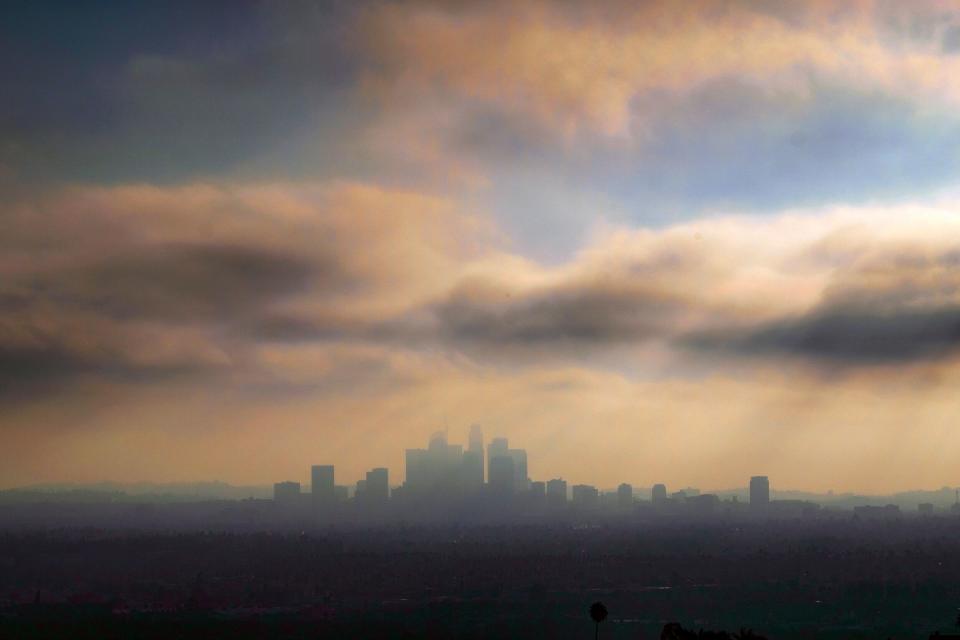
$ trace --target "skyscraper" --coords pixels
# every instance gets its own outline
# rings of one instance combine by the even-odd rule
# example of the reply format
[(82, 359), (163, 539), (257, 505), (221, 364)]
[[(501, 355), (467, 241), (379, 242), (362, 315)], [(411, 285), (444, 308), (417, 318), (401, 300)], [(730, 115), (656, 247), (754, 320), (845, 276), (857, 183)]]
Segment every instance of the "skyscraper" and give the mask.
[(484, 465), (484, 450), (482, 429), (479, 425), (475, 424), (470, 427), (467, 451), (463, 455), (463, 486), (466, 491), (473, 493), (481, 490), (485, 480)]
[(594, 508), (598, 505), (599, 499), (599, 493), (597, 489), (590, 485), (574, 485), (572, 488), (572, 500), (575, 506), (582, 508)]
[(468, 451), (474, 451), (482, 453), (484, 448), (483, 441), (483, 434), (482, 429), (479, 424), (474, 424), (470, 427), (468, 443)]
[(490, 465), (493, 458), (497, 456), (508, 456), (509, 447), (507, 438), (499, 437), (492, 439), (487, 447), (487, 476), (489, 480), (491, 474), (490, 469)]
[(404, 486), (411, 494), (442, 496), (449, 496), (462, 490), (464, 473), (463, 449), (461, 445), (449, 445), (445, 432), (436, 432), (431, 438), (427, 449), (407, 449), (406, 454), (406, 480)]
[(335, 500), (334, 465), (313, 465), (311, 469), (311, 490), (312, 498), (315, 504), (332, 504)]
[(619, 485), (617, 492), (617, 505), (622, 508), (627, 508), (633, 505), (633, 490), (632, 485), (625, 483)]
[(514, 487), (516, 492), (523, 492), (527, 491), (529, 483), (527, 463), (527, 452), (523, 449), (508, 449), (508, 455), (513, 460), (514, 476)]
[(664, 484), (654, 484), (652, 490), (652, 502), (656, 505), (665, 503), (667, 499), (667, 492), (666, 488)]
[(508, 495), (514, 493), (516, 488), (514, 459), (508, 455), (497, 455), (490, 458), (489, 466), (489, 485), (492, 493), (499, 495)]
[(462, 485), (465, 491), (469, 493), (475, 493), (482, 490), (484, 482), (484, 461), (482, 451), (469, 450), (463, 453), (462, 472)]
[(767, 476), (753, 476), (750, 480), (749, 492), (750, 494), (750, 505), (751, 509), (762, 509), (769, 505), (770, 499), (770, 494), (769, 481)]
[(371, 501), (386, 501), (389, 497), (389, 473), (387, 468), (376, 468), (366, 473), (366, 481), (365, 488), (366, 498)]
[(567, 482), (560, 478), (554, 479), (548, 481), (546, 487), (546, 495), (548, 504), (556, 506), (561, 506), (567, 504)]
[(280, 482), (274, 484), (274, 500), (281, 503), (288, 504), (297, 502), (301, 494), (301, 486), (299, 482), (286, 481)]

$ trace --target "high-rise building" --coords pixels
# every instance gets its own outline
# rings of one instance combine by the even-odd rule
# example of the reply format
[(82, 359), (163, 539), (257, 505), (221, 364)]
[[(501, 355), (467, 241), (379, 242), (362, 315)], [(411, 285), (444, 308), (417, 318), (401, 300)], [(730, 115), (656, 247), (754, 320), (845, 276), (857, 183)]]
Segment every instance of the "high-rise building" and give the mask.
[(468, 451), (480, 452), (482, 454), (484, 448), (483, 439), (483, 434), (482, 429), (479, 424), (474, 424), (470, 427), (468, 443)]
[(655, 484), (652, 488), (652, 502), (656, 505), (665, 503), (667, 499), (667, 490), (665, 484)]
[(547, 501), (549, 505), (560, 506), (567, 504), (567, 481), (558, 478), (547, 481), (546, 489)]
[(407, 449), (406, 454), (406, 480), (404, 485), (408, 495), (450, 496), (462, 491), (464, 474), (463, 450), (461, 445), (448, 445), (445, 432), (436, 432), (431, 438), (427, 449)]
[(489, 462), (489, 485), (492, 493), (499, 495), (508, 495), (514, 493), (516, 488), (514, 459), (508, 455), (498, 455), (491, 458)]
[(633, 489), (631, 485), (626, 483), (623, 483), (618, 486), (617, 493), (617, 505), (622, 508), (627, 508), (633, 506)]
[(485, 466), (483, 436), (482, 429), (477, 423), (470, 427), (467, 450), (463, 455), (463, 478), (462, 482), (464, 489), (470, 493), (474, 493), (481, 490), (485, 480), (484, 470)]
[(312, 498), (315, 503), (329, 504), (335, 501), (334, 465), (313, 465), (311, 469), (311, 490)]
[(546, 483), (542, 481), (534, 481), (530, 483), (530, 493), (533, 498), (542, 501), (546, 496)]
[(520, 493), (527, 491), (529, 482), (527, 463), (527, 452), (523, 449), (508, 449), (508, 455), (513, 460), (514, 472), (514, 490)]
[(593, 508), (597, 506), (599, 501), (599, 492), (594, 486), (580, 484), (572, 486), (572, 499), (574, 505), (581, 508)]
[(299, 500), (301, 493), (301, 486), (299, 482), (287, 481), (274, 483), (274, 500), (283, 503), (292, 503)]
[(475, 450), (468, 450), (463, 453), (462, 474), (462, 485), (465, 491), (469, 493), (476, 493), (482, 490), (484, 482), (484, 465), (483, 452)]
[(389, 497), (389, 473), (387, 468), (376, 468), (366, 473), (366, 478), (365, 491), (367, 499), (373, 501), (386, 501)]
[(770, 494), (769, 481), (767, 476), (753, 476), (750, 480), (749, 490), (750, 496), (750, 507), (753, 509), (762, 509), (767, 507), (770, 502)]
[(492, 439), (487, 447), (487, 473), (488, 483), (491, 474), (490, 469), (491, 462), (494, 457), (501, 456), (509, 456), (509, 450), (508, 439), (501, 437)]

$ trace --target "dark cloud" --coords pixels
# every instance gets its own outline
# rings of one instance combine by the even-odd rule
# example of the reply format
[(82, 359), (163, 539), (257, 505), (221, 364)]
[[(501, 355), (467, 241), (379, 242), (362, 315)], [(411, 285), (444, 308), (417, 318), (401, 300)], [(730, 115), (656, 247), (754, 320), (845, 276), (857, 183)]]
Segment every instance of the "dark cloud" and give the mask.
[(153, 362), (137, 361), (117, 348), (80, 349), (59, 343), (56, 338), (51, 337), (41, 342), (28, 345), (0, 344), (0, 402), (15, 403), (30, 401), (37, 397), (62, 391), (84, 380), (96, 380), (127, 384), (136, 383), (152, 383), (210, 372), (222, 368), (209, 362), (183, 360), (178, 362)]
[(650, 286), (640, 285), (626, 277), (615, 281), (585, 280), (525, 291), (494, 282), (472, 280), (460, 284), (442, 299), (394, 316), (379, 318), (356, 318), (329, 313), (310, 316), (272, 315), (261, 320), (254, 331), (258, 339), (281, 342), (301, 342), (345, 339), (414, 345), (439, 344), (457, 349), (495, 351), (589, 348), (640, 342), (671, 334), (670, 323), (690, 308), (682, 298)]
[[(243, 246), (166, 244), (139, 248), (76, 265), (46, 270), (12, 286), (12, 291), (0, 294), (0, 309), (4, 314), (0, 327), (0, 397), (6, 401), (30, 398), (37, 394), (55, 392), (83, 380), (94, 379), (130, 383), (151, 382), (221, 370), (225, 365), (210, 356), (209, 350), (218, 350), (224, 335), (235, 334), (246, 319), (266, 311), (272, 301), (303, 288), (321, 276), (313, 264), (279, 253)], [(185, 342), (180, 331), (200, 333)]]
[(70, 268), (40, 274), (32, 279), (29, 289), (34, 296), (51, 301), (60, 306), (89, 309), (115, 317), (142, 317), (188, 321), (216, 321), (228, 323), (240, 312), (258, 310), (269, 300), (301, 289), (315, 277), (322, 281), (324, 273), (309, 262), (266, 249), (229, 245), (208, 245), (168, 244), (141, 248)]
[(747, 329), (705, 332), (685, 337), (682, 344), (700, 350), (715, 350), (735, 355), (754, 356), (790, 356), (810, 359), (840, 366), (854, 366), (907, 363), (937, 359), (953, 355), (960, 349), (960, 306), (946, 306), (942, 308), (890, 311), (872, 311), (868, 309), (823, 309), (802, 317), (775, 321)]
[(433, 308), (440, 334), (456, 342), (509, 346), (525, 346), (575, 344), (605, 344), (640, 341), (662, 333), (666, 321), (682, 307), (680, 301), (662, 293), (634, 286), (605, 287), (602, 283), (584, 283), (584, 285), (559, 287), (531, 293), (513, 294), (507, 289), (500, 291), (498, 296), (473, 296), (467, 288), (456, 291), (447, 299)]

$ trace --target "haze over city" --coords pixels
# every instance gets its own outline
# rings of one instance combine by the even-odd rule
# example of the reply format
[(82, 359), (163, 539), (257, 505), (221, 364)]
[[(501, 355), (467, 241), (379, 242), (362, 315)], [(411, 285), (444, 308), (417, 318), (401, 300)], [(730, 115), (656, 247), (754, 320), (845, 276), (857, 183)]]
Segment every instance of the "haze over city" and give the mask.
[(403, 451), (436, 431), (476, 423), (536, 453), (530, 475), (598, 485), (741, 487), (749, 475), (771, 475), (782, 488), (883, 493), (957, 485), (960, 214), (957, 209), (960, 20), (954, 2), (710, 2), (690, 3), (444, 2), (10, 3), (2, 21), (0, 138), (0, 488), (51, 482), (217, 481), (265, 485), (328, 459), (351, 484), (375, 466), (403, 469)]
[(0, 8), (0, 638), (59, 640), (278, 639), (835, 640), (960, 639), (960, 0), (164, 0), (6, 0)]

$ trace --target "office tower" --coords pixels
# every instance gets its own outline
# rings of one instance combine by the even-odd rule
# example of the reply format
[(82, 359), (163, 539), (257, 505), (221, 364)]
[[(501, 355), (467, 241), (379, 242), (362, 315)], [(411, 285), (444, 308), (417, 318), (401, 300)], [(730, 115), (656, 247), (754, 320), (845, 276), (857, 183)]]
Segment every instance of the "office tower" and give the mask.
[(498, 455), (491, 458), (489, 464), (489, 485), (492, 493), (499, 495), (508, 495), (514, 493), (516, 484), (515, 479), (515, 471), (513, 458), (507, 455)]
[(749, 491), (750, 495), (750, 507), (753, 509), (762, 509), (768, 506), (770, 501), (770, 496), (769, 481), (767, 476), (755, 476), (750, 479)]
[(366, 480), (362, 479), (357, 481), (355, 488), (354, 495), (354, 499), (358, 501), (365, 501), (367, 497), (366, 492)]
[(470, 428), (468, 442), (468, 451), (483, 453), (483, 435), (481, 427), (477, 424), (473, 424)]
[(274, 500), (285, 504), (294, 503), (299, 500), (301, 492), (301, 486), (299, 482), (286, 481), (280, 482), (274, 484)]
[(546, 483), (542, 481), (535, 481), (530, 483), (530, 492), (531, 496), (538, 500), (543, 500), (546, 496)]
[(376, 468), (366, 473), (366, 479), (365, 490), (367, 498), (372, 501), (386, 501), (389, 497), (389, 473), (387, 468)]
[(508, 449), (508, 456), (513, 460), (514, 474), (514, 489), (519, 493), (527, 491), (529, 482), (527, 464), (527, 452), (523, 449)]
[(490, 469), (491, 462), (494, 457), (501, 456), (508, 456), (509, 447), (507, 439), (502, 437), (492, 439), (487, 447), (487, 473), (488, 483), (491, 474)]
[(652, 489), (652, 502), (656, 505), (665, 503), (667, 499), (667, 492), (666, 488), (664, 484), (655, 484)]
[(349, 498), (349, 488), (344, 485), (336, 485), (334, 488), (334, 498), (335, 502), (346, 502)]
[(618, 485), (617, 494), (617, 505), (622, 508), (627, 508), (633, 505), (633, 489), (631, 485), (626, 483)]
[(599, 492), (595, 487), (588, 485), (574, 485), (572, 488), (572, 496), (574, 505), (581, 508), (593, 508), (597, 506), (599, 501)]
[(312, 498), (315, 504), (327, 504), (335, 502), (334, 465), (313, 465), (311, 469), (311, 490)]
[(405, 486), (412, 491), (418, 491), (426, 488), (428, 484), (427, 461), (427, 451), (424, 449), (407, 449), (405, 457)]
[(410, 449), (406, 451), (406, 481), (404, 486), (409, 490), (409, 495), (449, 496), (463, 491), (464, 466), (462, 445), (448, 445), (445, 432), (436, 432), (431, 438), (427, 449)]
[(547, 482), (546, 488), (547, 502), (552, 505), (557, 506), (561, 506), (567, 504), (567, 483), (562, 479), (553, 479)]
[(463, 453), (462, 476), (462, 486), (467, 493), (476, 493), (482, 490), (484, 482), (484, 462), (482, 450), (469, 450)]
[(483, 437), (482, 430), (479, 425), (475, 424), (470, 427), (467, 450), (463, 455), (463, 474), (462, 485), (467, 492), (474, 493), (481, 490), (485, 480), (484, 467), (485, 469)]

